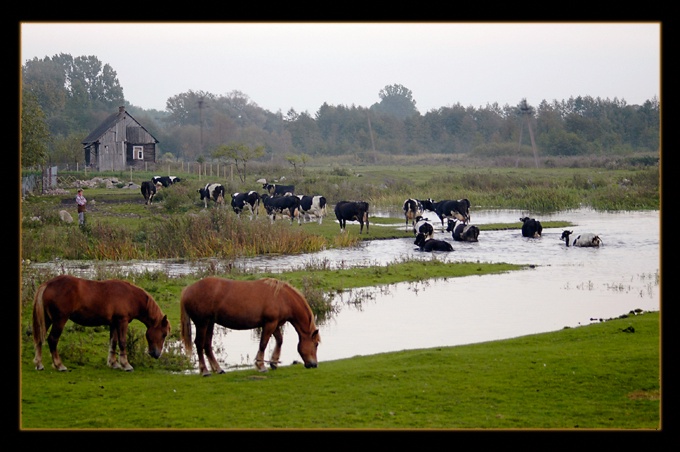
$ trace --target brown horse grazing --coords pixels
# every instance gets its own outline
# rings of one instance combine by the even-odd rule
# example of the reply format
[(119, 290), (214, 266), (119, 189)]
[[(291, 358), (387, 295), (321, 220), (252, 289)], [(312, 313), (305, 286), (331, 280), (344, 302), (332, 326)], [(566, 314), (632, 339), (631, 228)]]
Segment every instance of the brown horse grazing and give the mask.
[[(108, 365), (113, 368), (121, 368), (127, 371), (133, 370), (127, 359), (127, 351), (126, 347), (128, 324), (135, 318), (147, 326), (146, 336), (149, 356), (158, 359), (161, 355), (165, 339), (171, 330), (169, 321), (153, 298), (144, 290), (130, 283), (118, 280), (93, 281), (62, 274), (42, 284), (38, 289), (35, 296), (33, 314), (33, 336), (36, 354), (34, 360), (37, 370), (43, 370), (42, 357), (42, 348), (48, 329), (52, 326), (47, 339), (54, 367), (60, 371), (67, 371), (57, 351), (57, 344), (68, 319), (83, 326), (110, 325), (110, 343), (108, 359)], [(120, 350), (120, 364), (116, 359), (116, 345)]]
[(264, 362), (264, 351), (272, 334), (277, 342), (270, 360), (270, 368), (276, 369), (280, 355), (283, 338), (281, 328), (287, 321), (292, 324), (299, 336), (298, 351), (304, 362), (306, 368), (317, 368), (317, 349), (320, 339), (312, 311), (304, 296), (296, 289), (288, 283), (271, 278), (266, 278), (254, 281), (238, 281), (214, 277), (207, 277), (183, 289), (181, 297), (181, 336), (188, 354), (192, 353), (191, 330), (191, 321), (196, 326), (196, 336), (194, 342), (196, 346), (200, 373), (204, 376), (211, 375), (206, 366), (204, 356), (205, 352), (213, 372), (224, 373), (213, 354), (212, 341), (215, 323), (230, 329), (239, 330), (262, 328), (258, 352), (255, 361), (257, 369), (262, 372), (267, 371)]

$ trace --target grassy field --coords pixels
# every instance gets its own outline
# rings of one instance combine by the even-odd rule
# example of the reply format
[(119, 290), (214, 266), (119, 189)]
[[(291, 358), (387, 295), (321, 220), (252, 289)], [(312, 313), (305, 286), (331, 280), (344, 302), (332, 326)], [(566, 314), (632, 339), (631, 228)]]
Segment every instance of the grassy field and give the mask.
[(98, 365), (71, 366), (70, 371), (61, 373), (49, 368), (39, 373), (24, 359), (21, 365), (21, 429), (29, 429), (373, 429), (613, 429), (661, 429), (660, 400), (659, 313), (643, 313), (581, 327), (487, 343), (371, 355), (321, 363), (317, 369), (306, 369), (301, 365), (285, 366), (262, 375), (254, 370), (241, 370), (208, 377), (170, 372), (161, 368), (139, 369), (129, 373), (108, 369), (104, 364), (105, 350), (100, 348)]

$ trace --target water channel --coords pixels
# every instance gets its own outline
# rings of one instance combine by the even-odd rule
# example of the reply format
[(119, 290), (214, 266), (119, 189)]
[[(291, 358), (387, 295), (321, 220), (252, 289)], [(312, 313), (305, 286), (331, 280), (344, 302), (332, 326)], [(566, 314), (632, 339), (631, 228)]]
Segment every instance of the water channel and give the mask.
[[(660, 286), (660, 211), (598, 212), (587, 208), (533, 217), (542, 221), (563, 220), (572, 222), (574, 234), (593, 231), (603, 239), (603, 245), (598, 248), (568, 248), (560, 238), (562, 229), (544, 228), (542, 238), (535, 239), (523, 238), (519, 230), (482, 231), (476, 243), (453, 242), (450, 235), (436, 228), (436, 238), (452, 241), (454, 252), (424, 253), (416, 250), (412, 239), (400, 239), (367, 241), (352, 249), (336, 249), (301, 255), (250, 258), (241, 260), (238, 265), (270, 271), (301, 267), (308, 263), (323, 262), (332, 267), (383, 265), (408, 257), (416, 259), (436, 259), (448, 262), (502, 262), (533, 265), (530, 269), (502, 274), (433, 280), (421, 283), (402, 283), (347, 292), (333, 297), (337, 313), (319, 325), (322, 339), (318, 352), (319, 366), (325, 361), (403, 350), (467, 344), (509, 338), (579, 326), (619, 316), (635, 310), (657, 311), (661, 309)], [(257, 349), (257, 336), (251, 331), (229, 331), (219, 327), (215, 346), (224, 369), (252, 364)], [(198, 263), (174, 262), (112, 264), (132, 271), (158, 269), (174, 275), (193, 272)], [(526, 213), (513, 210), (472, 211), (472, 224), (513, 223)], [(297, 335), (288, 324), (284, 330), (282, 366), (301, 361), (296, 351)], [(74, 275), (88, 270), (76, 263), (61, 262), (61, 266)], [(382, 212), (383, 216), (400, 216), (400, 212)], [(359, 295), (362, 303), (353, 301)]]

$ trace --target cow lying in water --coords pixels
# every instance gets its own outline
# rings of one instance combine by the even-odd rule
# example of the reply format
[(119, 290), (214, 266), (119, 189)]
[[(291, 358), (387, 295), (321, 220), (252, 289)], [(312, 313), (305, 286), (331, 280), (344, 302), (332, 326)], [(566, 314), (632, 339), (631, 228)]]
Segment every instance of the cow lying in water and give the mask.
[(452, 233), (452, 238), (456, 241), (477, 242), (480, 231), (479, 227), (463, 223), (456, 224), (456, 219), (449, 219), (447, 229), (446, 231)]
[(542, 233), (542, 226), (540, 221), (527, 217), (523, 217), (519, 219), (522, 223), (522, 237), (536, 238), (540, 237)]
[(414, 242), (414, 244), (418, 246), (421, 251), (454, 251), (451, 244), (443, 240), (433, 239), (434, 238), (427, 239), (423, 233), (418, 233)]
[[(573, 246), (580, 247), (599, 247), (602, 241), (598, 235), (591, 233), (582, 233), (577, 236), (573, 241)], [(573, 234), (573, 231), (564, 230), (561, 236), (561, 240), (565, 241), (567, 247), (570, 246), (570, 235)]]
[(431, 223), (429, 223), (429, 220), (422, 217), (423, 216), (419, 216), (415, 218), (414, 231), (415, 236), (420, 233), (424, 234), (426, 239), (434, 237), (434, 229)]

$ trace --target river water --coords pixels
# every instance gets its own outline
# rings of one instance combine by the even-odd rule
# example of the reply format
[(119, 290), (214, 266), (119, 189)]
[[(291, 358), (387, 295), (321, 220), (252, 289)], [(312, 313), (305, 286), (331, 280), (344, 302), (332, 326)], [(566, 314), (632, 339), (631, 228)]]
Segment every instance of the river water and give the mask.
[[(602, 238), (604, 244), (598, 248), (568, 248), (560, 238), (562, 229), (544, 228), (542, 237), (537, 239), (523, 238), (519, 230), (482, 231), (476, 243), (453, 242), (450, 233), (442, 232), (435, 221), (436, 237), (453, 243), (454, 251), (429, 253), (417, 251), (412, 239), (400, 239), (367, 241), (352, 249), (330, 250), (302, 255), (250, 258), (239, 261), (239, 265), (272, 271), (322, 262), (333, 268), (388, 264), (408, 257), (418, 259), (436, 259), (448, 262), (501, 262), (533, 265), (528, 269), (501, 274), (432, 280), (422, 283), (403, 283), (347, 292), (334, 296), (336, 314), (319, 325), (322, 341), (318, 350), (319, 366), (325, 361), (403, 350), (467, 344), (509, 338), (579, 326), (629, 313), (634, 310), (657, 311), (661, 310), (660, 287), (660, 211), (598, 212), (587, 208), (534, 217), (543, 222), (562, 220), (573, 222), (573, 233), (594, 232)], [(232, 331), (219, 327), (216, 333), (215, 348), (225, 370), (251, 364), (257, 351), (258, 336), (252, 331)], [(517, 222), (524, 212), (512, 210), (472, 211), (472, 224), (505, 223)], [(178, 262), (128, 263), (130, 271), (157, 267), (171, 274), (195, 271), (195, 264)], [(297, 335), (290, 325), (285, 326), (281, 366), (301, 361), (297, 351)], [(78, 274), (78, 264), (61, 263), (70, 272)], [(379, 215), (400, 217), (400, 212), (386, 212)], [(266, 358), (274, 347), (272, 338)]]

